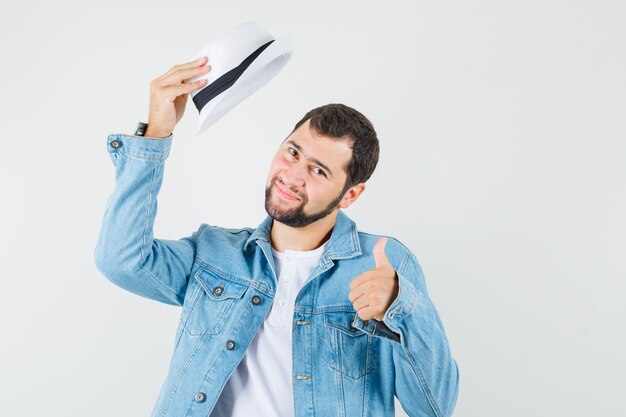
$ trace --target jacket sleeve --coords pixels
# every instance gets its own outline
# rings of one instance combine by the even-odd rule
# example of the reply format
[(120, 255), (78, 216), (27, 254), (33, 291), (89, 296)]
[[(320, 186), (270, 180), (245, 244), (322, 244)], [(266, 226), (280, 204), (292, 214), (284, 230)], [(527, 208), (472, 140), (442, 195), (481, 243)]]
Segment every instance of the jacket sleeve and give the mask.
[(367, 333), (390, 340), (393, 344), (393, 359), (395, 374), (395, 393), (407, 415), (414, 417), (447, 417), (452, 415), (458, 395), (459, 377), (458, 366), (452, 355), (442, 322), (428, 294), (421, 268), (414, 254), (410, 250), (397, 271), (399, 283), (399, 293), (384, 315), (383, 321), (369, 320), (365, 322), (356, 316), (353, 324)]
[(94, 253), (95, 264), (107, 279), (120, 287), (138, 295), (172, 305), (182, 305), (195, 255), (196, 241), (207, 225), (203, 225), (191, 235), (177, 240), (153, 239), (153, 226), (157, 210), (157, 196), (163, 180), (164, 162), (169, 154), (173, 134), (164, 139), (151, 138), (121, 134), (112, 134), (107, 137), (107, 149), (115, 168), (115, 187), (107, 202)]

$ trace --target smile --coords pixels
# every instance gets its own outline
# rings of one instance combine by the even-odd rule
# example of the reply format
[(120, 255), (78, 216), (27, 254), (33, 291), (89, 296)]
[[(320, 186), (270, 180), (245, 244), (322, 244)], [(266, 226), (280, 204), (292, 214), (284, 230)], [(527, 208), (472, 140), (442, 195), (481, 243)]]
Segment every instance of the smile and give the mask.
[(279, 192), (281, 196), (285, 199), (294, 200), (300, 200), (296, 197), (291, 195), (284, 191), (283, 190), (278, 184), (275, 184), (276, 188)]

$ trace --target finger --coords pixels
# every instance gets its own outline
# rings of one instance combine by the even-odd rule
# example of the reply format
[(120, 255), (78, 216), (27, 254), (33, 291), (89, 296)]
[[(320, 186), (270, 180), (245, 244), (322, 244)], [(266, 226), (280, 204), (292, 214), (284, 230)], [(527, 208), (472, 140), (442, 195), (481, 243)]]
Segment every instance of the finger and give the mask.
[(189, 94), (187, 93), (183, 93), (177, 97), (175, 101), (177, 100), (181, 103), (179, 104), (184, 107), (187, 101)]
[(168, 76), (157, 81), (156, 86), (165, 87), (173, 85), (177, 85), (181, 83), (185, 80), (193, 77), (207, 73), (210, 71), (211, 67), (210, 65), (205, 65), (207, 66), (188, 68), (179, 70), (174, 72)]
[(370, 303), (368, 297), (364, 296), (360, 296), (359, 298), (352, 303), (353, 305), (354, 310), (357, 311), (361, 309), (370, 305)]
[(348, 298), (353, 304), (357, 299), (365, 294), (364, 287), (359, 287), (352, 290), (350, 291), (348, 295)]
[(183, 83), (176, 85), (167, 87), (162, 89), (162, 94), (170, 101), (174, 101), (177, 97), (195, 90), (202, 87), (206, 84), (207, 79), (203, 79), (189, 84)]
[(185, 69), (194, 67), (198, 67), (204, 65), (208, 62), (208, 57), (204, 56), (192, 61), (187, 62), (182, 64), (175, 65), (170, 69), (158, 78), (164, 78), (168, 77), (172, 73), (181, 69)]
[(369, 306), (366, 306), (362, 308), (358, 310), (357, 309), (357, 314), (362, 320), (366, 321), (374, 318), (374, 313), (375, 315), (374, 309)]
[(351, 290), (357, 287), (363, 283), (367, 281), (376, 277), (376, 275), (375, 271), (371, 270), (369, 270), (359, 275), (351, 281), (349, 287)]
[(390, 263), (386, 255), (385, 248), (388, 238), (379, 238), (373, 249), (374, 259), (375, 257), (376, 268), (381, 266), (390, 264)]

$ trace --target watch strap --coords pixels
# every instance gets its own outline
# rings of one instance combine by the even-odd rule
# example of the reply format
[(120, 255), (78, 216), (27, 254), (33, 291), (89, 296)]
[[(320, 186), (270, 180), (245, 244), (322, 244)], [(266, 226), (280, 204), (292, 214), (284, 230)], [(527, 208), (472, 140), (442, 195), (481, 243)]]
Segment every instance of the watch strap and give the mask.
[(139, 122), (137, 125), (134, 135), (137, 136), (144, 136), (146, 132), (148, 125), (147, 123)]

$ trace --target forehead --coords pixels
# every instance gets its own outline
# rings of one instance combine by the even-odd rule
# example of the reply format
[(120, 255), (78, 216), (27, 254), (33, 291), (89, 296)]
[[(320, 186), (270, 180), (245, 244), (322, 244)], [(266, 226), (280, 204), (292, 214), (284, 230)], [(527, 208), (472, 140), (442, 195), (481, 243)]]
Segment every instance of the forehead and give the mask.
[(300, 151), (305, 158), (311, 158), (316, 159), (329, 167), (335, 176), (343, 174), (345, 177), (348, 164), (352, 156), (352, 151), (350, 141), (337, 139), (320, 134), (310, 127), (310, 120), (307, 120), (287, 138), (283, 141), (282, 148), (293, 146), (290, 142), (291, 140), (301, 147)]

